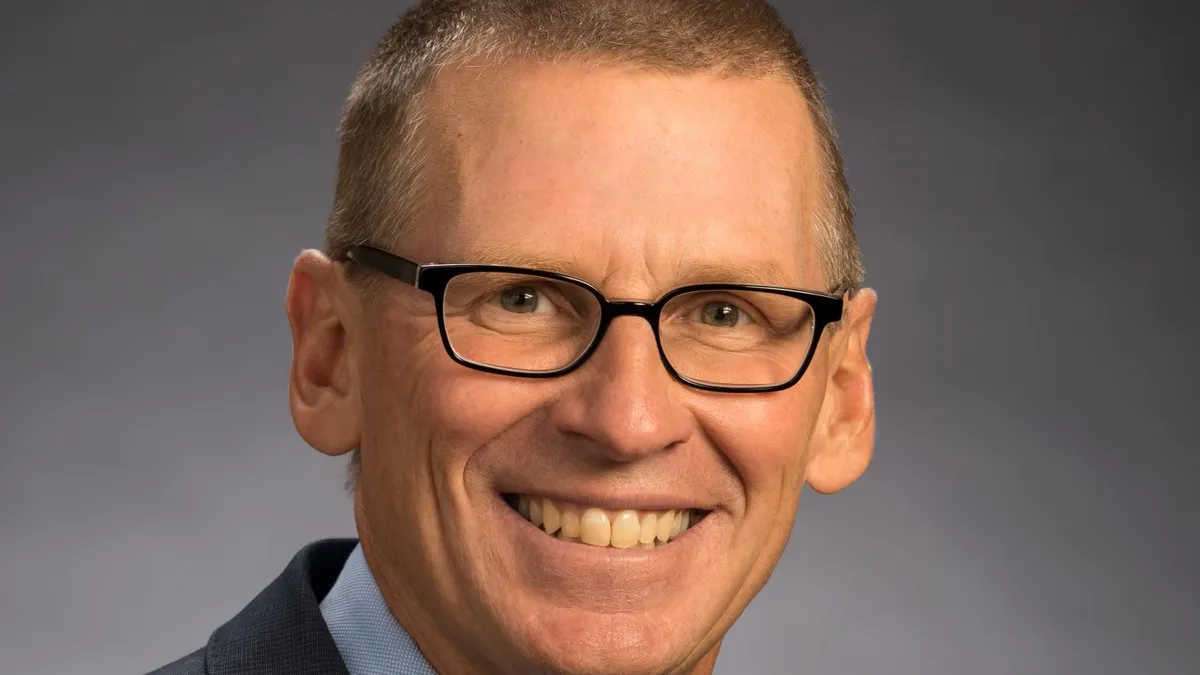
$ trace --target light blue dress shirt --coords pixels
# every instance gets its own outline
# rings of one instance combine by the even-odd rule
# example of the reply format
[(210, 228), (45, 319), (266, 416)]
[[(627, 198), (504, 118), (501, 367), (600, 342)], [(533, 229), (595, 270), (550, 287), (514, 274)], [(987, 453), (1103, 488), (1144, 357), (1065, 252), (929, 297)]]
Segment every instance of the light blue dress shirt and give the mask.
[(394, 618), (384, 600), (359, 545), (353, 550), (331, 590), (320, 604), (322, 614), (350, 675), (437, 675), (411, 637)]

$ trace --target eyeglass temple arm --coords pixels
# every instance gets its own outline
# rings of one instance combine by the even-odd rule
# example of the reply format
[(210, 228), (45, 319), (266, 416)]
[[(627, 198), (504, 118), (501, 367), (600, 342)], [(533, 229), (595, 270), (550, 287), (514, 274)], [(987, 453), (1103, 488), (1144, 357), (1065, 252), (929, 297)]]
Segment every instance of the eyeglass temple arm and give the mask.
[(357, 263), (384, 273), (402, 282), (417, 287), (419, 278), (421, 266), (415, 262), (369, 246), (358, 245), (350, 248), (346, 254), (347, 258)]

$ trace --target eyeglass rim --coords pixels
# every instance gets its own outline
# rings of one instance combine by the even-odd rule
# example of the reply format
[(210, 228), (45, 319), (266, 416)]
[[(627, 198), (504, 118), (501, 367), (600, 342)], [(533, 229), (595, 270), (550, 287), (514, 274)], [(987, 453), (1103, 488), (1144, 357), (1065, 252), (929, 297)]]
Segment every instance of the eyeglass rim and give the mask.
[[(652, 301), (613, 300), (587, 281), (567, 274), (508, 265), (461, 263), (419, 263), (379, 247), (363, 244), (348, 248), (343, 258), (428, 293), (434, 297), (440, 335), (445, 351), (455, 363), (478, 371), (531, 379), (545, 379), (565, 376), (583, 365), (597, 349), (613, 319), (626, 315), (636, 315), (646, 319), (651, 326), (662, 363), (672, 377), (688, 386), (702, 390), (726, 393), (768, 393), (787, 389), (798, 383), (809, 367), (826, 328), (842, 318), (845, 302), (843, 296), (817, 291), (776, 286), (735, 283), (704, 283), (690, 284), (670, 289)], [(526, 275), (567, 282), (585, 289), (595, 297), (601, 309), (599, 322), (588, 347), (567, 365), (550, 371), (532, 371), (499, 367), (471, 360), (458, 353), (451, 343), (446, 327), (444, 309), (445, 290), (453, 279), (464, 274), (494, 272)], [(661, 311), (674, 297), (691, 292), (734, 289), (773, 293), (803, 300), (813, 309), (813, 331), (806, 355), (796, 373), (784, 382), (766, 385), (736, 385), (716, 384), (687, 377), (678, 371), (666, 355), (659, 330)]]

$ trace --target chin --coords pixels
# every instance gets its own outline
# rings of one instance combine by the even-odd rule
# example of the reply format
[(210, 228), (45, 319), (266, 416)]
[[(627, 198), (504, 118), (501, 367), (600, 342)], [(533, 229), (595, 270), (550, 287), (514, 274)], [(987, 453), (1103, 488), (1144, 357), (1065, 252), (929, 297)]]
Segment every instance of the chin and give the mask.
[(559, 675), (659, 675), (677, 671), (689, 658), (695, 658), (696, 640), (687, 624), (682, 622), (671, 622), (661, 614), (650, 613), (618, 615), (558, 608), (541, 613), (524, 615), (519, 635), (512, 635), (514, 643), (528, 646), (521, 660), (538, 668), (532, 672)]

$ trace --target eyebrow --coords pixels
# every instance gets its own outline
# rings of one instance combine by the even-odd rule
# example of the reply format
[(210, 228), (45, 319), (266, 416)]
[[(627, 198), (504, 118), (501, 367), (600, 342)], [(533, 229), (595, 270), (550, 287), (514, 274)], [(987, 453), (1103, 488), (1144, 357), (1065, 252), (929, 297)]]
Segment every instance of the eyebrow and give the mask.
[(503, 245), (486, 245), (472, 250), (470, 254), (459, 260), (457, 256), (452, 261), (473, 264), (482, 264), (515, 267), (551, 272), (580, 278), (579, 270), (581, 266), (570, 258), (563, 258)]
[(689, 264), (680, 264), (676, 278), (678, 285), (686, 285), (698, 283), (732, 283), (771, 286), (791, 286), (795, 284), (788, 281), (790, 277), (777, 262), (766, 260), (758, 260), (750, 262), (730, 263), (719, 263), (711, 261), (701, 261)]
[[(756, 285), (790, 287), (795, 285), (794, 280), (776, 261), (760, 259), (752, 261), (724, 262), (705, 260), (690, 262), (678, 260), (672, 277), (675, 287), (701, 283), (730, 283)], [(579, 278), (586, 278), (580, 272), (582, 267), (577, 258), (567, 258), (501, 245), (487, 245), (474, 250), (462, 262), (508, 266), (551, 272)]]

